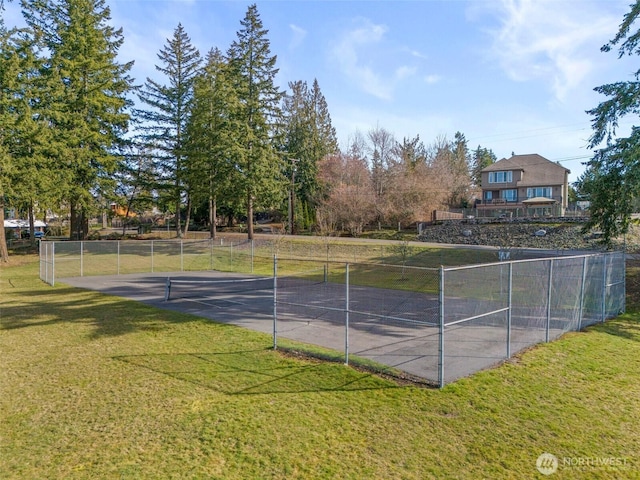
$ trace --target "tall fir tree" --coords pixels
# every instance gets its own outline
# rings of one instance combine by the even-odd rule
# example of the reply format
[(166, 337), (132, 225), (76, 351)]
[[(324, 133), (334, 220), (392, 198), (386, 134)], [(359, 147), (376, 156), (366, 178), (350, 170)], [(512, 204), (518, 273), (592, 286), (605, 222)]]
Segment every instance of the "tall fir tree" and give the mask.
[(87, 238), (89, 216), (95, 212), (95, 195), (100, 194), (117, 164), (115, 150), (127, 131), (130, 117), (127, 110), (131, 103), (126, 96), (133, 90), (133, 81), (128, 74), (134, 62), (119, 63), (117, 59), (118, 51), (123, 43), (122, 30), (110, 26), (110, 10), (103, 0), (54, 0), (45, 2), (37, 0), (23, 0), (23, 13), (26, 21), (43, 48), (49, 55), (44, 71), (48, 85), (46, 102), (47, 114), (59, 143), (56, 156), (57, 166), (63, 174), (65, 194), (71, 210), (71, 238)]
[[(156, 65), (156, 70), (164, 75), (167, 84), (148, 78), (139, 94), (140, 100), (150, 108), (146, 110), (136, 110), (136, 115), (141, 121), (140, 127), (142, 140), (148, 152), (152, 152), (157, 164), (157, 171), (159, 175), (158, 189), (173, 203), (176, 219), (176, 232), (179, 238), (183, 236), (181, 228), (181, 211), (184, 201), (188, 204), (189, 188), (186, 176), (186, 130), (193, 98), (193, 87), (195, 79), (200, 73), (202, 60), (199, 51), (192, 45), (191, 40), (181, 24), (174, 30), (173, 36), (158, 54), (161, 65)], [(188, 228), (188, 219), (185, 223), (185, 233)]]
[(31, 243), (35, 246), (34, 225), (34, 217), (36, 208), (42, 210), (47, 204), (61, 200), (57, 186), (60, 182), (60, 177), (52, 159), (58, 146), (56, 138), (52, 134), (51, 127), (46, 110), (48, 89), (42, 74), (42, 58), (38, 57), (33, 36), (24, 31), (14, 37), (13, 57), (17, 64), (17, 72), (13, 80), (14, 86), (10, 111), (14, 117), (13, 127), (8, 143), (13, 165), (13, 193), (10, 197), (12, 205), (20, 207), (21, 212), (27, 212)]
[(203, 72), (196, 78), (194, 86), (194, 98), (191, 116), (187, 125), (187, 174), (195, 201), (207, 202), (208, 220), (211, 238), (215, 238), (218, 201), (226, 196), (226, 205), (234, 205), (238, 200), (233, 198), (232, 186), (238, 173), (234, 167), (241, 157), (242, 150), (243, 126), (238, 117), (239, 101), (229, 77), (229, 66), (221, 51), (217, 48), (210, 51), (207, 55)]
[[(338, 153), (338, 144), (335, 130), (331, 123), (331, 119), (325, 97), (320, 90), (319, 83), (315, 79), (310, 90), (307, 83), (302, 81), (289, 82), (290, 93), (285, 96), (283, 102), (283, 131), (284, 143), (283, 148), (286, 159), (285, 164), (285, 175), (289, 178), (294, 178), (294, 168), (296, 181), (293, 187), (293, 194), (300, 200), (295, 204), (300, 206), (297, 212), (314, 212), (319, 187), (318, 180), (318, 162), (327, 155)], [(303, 215), (302, 221), (305, 228), (312, 219)]]
[[(5, 199), (12, 190), (13, 163), (10, 155), (8, 141), (11, 137), (15, 118), (11, 111), (11, 105), (13, 97), (13, 91), (12, 84), (18, 76), (17, 58), (12, 43), (10, 34), (6, 29), (2, 18), (0, 16), (0, 221), (4, 227), (5, 213)], [(7, 263), (9, 258), (6, 237), (3, 230), (0, 239), (0, 263)]]
[(451, 175), (454, 180), (449, 201), (449, 205), (453, 207), (461, 207), (465, 208), (468, 207), (470, 179), (471, 164), (472, 162), (468, 147), (468, 143), (464, 134), (460, 132), (456, 132), (451, 146), (450, 167)]
[[(4, 224), (4, 205), (7, 201), (19, 211), (28, 215), (31, 244), (35, 246), (34, 223), (35, 209), (40, 209), (41, 217), (44, 217), (47, 204), (60, 199), (53, 194), (59, 191), (55, 188), (59, 182), (59, 171), (51, 162), (52, 155), (58, 148), (55, 137), (51, 133), (51, 124), (45, 108), (48, 91), (42, 77), (43, 59), (38, 56), (33, 34), (27, 29), (7, 31), (0, 23), (0, 206), (1, 220)], [(0, 258), (7, 258), (6, 240), (3, 234), (0, 247)]]
[(254, 209), (256, 205), (266, 207), (272, 206), (283, 190), (282, 159), (277, 153), (275, 136), (281, 117), (280, 103), (283, 94), (274, 83), (278, 70), (275, 66), (277, 57), (270, 52), (270, 43), (267, 37), (268, 31), (264, 28), (255, 4), (249, 6), (236, 39), (229, 48), (228, 53), (234, 87), (240, 103), (238, 119), (246, 134), (237, 167), (240, 176), (237, 186), (244, 192), (249, 240), (253, 238)]
[[(594, 156), (587, 164), (587, 168), (578, 180), (577, 187), (581, 194), (586, 196), (590, 202), (590, 216), (584, 228), (585, 232), (597, 227), (603, 234), (603, 242), (609, 246), (616, 237), (627, 232), (631, 223), (631, 215), (637, 208), (637, 203), (640, 196), (640, 126), (633, 125), (627, 137), (618, 136), (619, 123), (623, 119), (633, 121), (640, 111), (640, 70), (636, 70), (632, 80), (621, 81), (596, 87), (594, 91), (609, 97), (587, 113), (592, 116), (593, 133), (590, 139), (589, 147), (594, 149)], [(640, 18), (640, 1), (635, 1), (624, 18), (615, 37), (600, 49), (604, 52), (608, 52), (618, 45), (618, 57), (640, 54), (640, 30), (637, 23)]]

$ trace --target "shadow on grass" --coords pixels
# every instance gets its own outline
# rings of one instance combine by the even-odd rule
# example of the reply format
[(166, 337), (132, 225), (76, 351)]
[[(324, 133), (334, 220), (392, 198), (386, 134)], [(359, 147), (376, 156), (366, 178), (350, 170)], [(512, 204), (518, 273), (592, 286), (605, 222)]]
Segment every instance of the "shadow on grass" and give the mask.
[(118, 356), (111, 358), (138, 368), (143, 368), (164, 376), (229, 395), (297, 394), (302, 393), (349, 392), (398, 388), (402, 387), (368, 373), (357, 371), (343, 365), (332, 363), (302, 363), (285, 359), (272, 349), (259, 349), (246, 351), (157, 354)]
[(596, 326), (590, 327), (598, 331), (623, 338), (634, 341), (640, 342), (640, 313), (627, 313), (618, 318), (609, 320), (603, 324), (600, 324)]
[(87, 290), (66, 287), (48, 291), (42, 290), (21, 294), (18, 300), (9, 299), (2, 307), (2, 320), (0, 324), (0, 330), (12, 330), (33, 327), (40, 327), (66, 323), (80, 324), (92, 327), (89, 338), (97, 338), (105, 336), (120, 336), (139, 331), (160, 331), (167, 325), (202, 320), (197, 317), (165, 310), (159, 310), (142, 303), (113, 296), (100, 294)]

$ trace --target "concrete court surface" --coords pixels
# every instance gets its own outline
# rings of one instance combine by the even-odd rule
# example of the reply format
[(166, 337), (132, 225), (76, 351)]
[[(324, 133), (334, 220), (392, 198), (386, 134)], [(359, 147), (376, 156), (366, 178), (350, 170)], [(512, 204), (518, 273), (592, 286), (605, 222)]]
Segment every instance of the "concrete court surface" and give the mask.
[[(273, 293), (269, 278), (260, 282), (258, 290), (239, 286), (237, 291), (213, 295), (206, 293), (212, 285), (194, 283), (172, 286), (172, 298), (165, 302), (165, 289), (168, 277), (177, 280), (196, 282), (236, 279), (246, 279), (247, 275), (210, 271), (204, 272), (154, 273), (62, 278), (57, 282), (80, 288), (94, 290), (107, 294), (137, 301), (162, 309), (177, 311), (273, 335)], [(433, 324), (382, 321), (370, 315), (351, 313), (348, 340), (350, 354), (369, 359), (432, 382), (438, 381), (439, 329)], [(503, 361), (505, 346), (495, 341), (496, 329), (489, 327), (477, 327), (472, 329), (452, 328), (446, 330), (445, 361), (445, 378), (448, 382)], [(338, 308), (333, 311), (321, 311), (299, 307), (290, 307), (286, 304), (280, 305), (279, 294), (277, 324), (278, 337), (321, 346), (344, 352), (347, 338), (344, 322), (345, 313)], [(359, 291), (353, 295), (352, 306), (361, 311), (370, 310), (365, 304), (374, 304), (382, 298), (384, 289), (357, 287)], [(389, 291), (385, 294), (399, 302), (406, 302), (400, 291)], [(438, 299), (431, 295), (422, 303), (433, 309)], [(447, 344), (455, 348), (449, 350)]]

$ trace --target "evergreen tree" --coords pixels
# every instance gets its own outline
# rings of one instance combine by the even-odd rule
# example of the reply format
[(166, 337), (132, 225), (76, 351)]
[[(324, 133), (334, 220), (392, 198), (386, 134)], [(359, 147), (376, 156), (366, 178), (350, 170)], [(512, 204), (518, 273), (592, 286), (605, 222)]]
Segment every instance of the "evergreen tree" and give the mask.
[[(610, 244), (615, 237), (628, 231), (636, 200), (640, 195), (640, 127), (634, 125), (628, 137), (616, 138), (616, 130), (621, 119), (630, 115), (637, 115), (640, 110), (640, 69), (634, 73), (635, 79), (599, 86), (595, 91), (609, 97), (595, 108), (586, 112), (593, 116), (592, 123), (593, 133), (590, 139), (590, 147), (596, 149), (594, 156), (588, 163), (588, 167), (577, 183), (578, 190), (590, 200), (590, 217), (584, 229), (598, 228), (602, 231), (604, 243)], [(630, 31), (640, 16), (640, 0), (631, 5), (631, 10), (626, 14), (615, 38), (601, 48), (602, 52), (608, 52), (619, 43), (619, 57), (640, 53), (640, 30)]]
[(313, 218), (304, 213), (315, 210), (314, 202), (319, 188), (317, 177), (318, 173), (318, 163), (325, 155), (337, 153), (338, 149), (338, 144), (335, 130), (331, 124), (331, 120), (326, 101), (320, 90), (319, 83), (315, 79), (311, 90), (304, 81), (289, 82), (291, 93), (285, 96), (283, 102), (284, 124), (284, 133), (285, 175), (293, 180), (295, 168), (295, 183), (293, 191), (298, 200), (296, 204), (304, 227), (308, 227)]
[(58, 203), (63, 199), (58, 185), (63, 183), (61, 177), (53, 159), (56, 151), (60, 146), (52, 131), (51, 124), (47, 116), (48, 94), (50, 90), (42, 73), (43, 59), (37, 56), (34, 40), (26, 31), (15, 38), (15, 58), (18, 63), (18, 72), (14, 79), (15, 87), (11, 109), (15, 120), (9, 143), (9, 148), (14, 165), (12, 205), (20, 207), (28, 213), (29, 228), (31, 243), (35, 246), (34, 223), (36, 209), (44, 217), (47, 204)]
[(154, 160), (141, 146), (133, 142), (124, 149), (115, 178), (115, 194), (112, 200), (119, 206), (125, 206), (125, 218), (122, 225), (124, 236), (130, 214), (134, 213), (141, 214), (152, 209), (156, 201), (154, 189), (156, 185), (156, 176)]
[(277, 57), (271, 55), (269, 41), (267, 37), (268, 30), (264, 29), (255, 4), (248, 8), (245, 18), (241, 21), (242, 29), (237, 32), (237, 38), (230, 47), (228, 53), (234, 87), (240, 103), (237, 118), (246, 134), (236, 168), (240, 175), (236, 186), (244, 193), (249, 240), (253, 238), (253, 224), (254, 210), (256, 206), (269, 207), (283, 191), (282, 158), (276, 153), (274, 137), (281, 119), (280, 103), (282, 94), (274, 83), (278, 70), (275, 66)]
[[(11, 42), (11, 37), (5, 28), (2, 18), (0, 16), (0, 221), (4, 226), (5, 213), (5, 199), (12, 191), (12, 163), (8, 145), (8, 141), (11, 137), (11, 133), (13, 129), (14, 118), (10, 107), (13, 95), (11, 84), (17, 76), (18, 72), (16, 58)], [(0, 236), (0, 263), (8, 263), (8, 252), (4, 228)]]
[(234, 166), (238, 162), (242, 152), (243, 125), (238, 120), (239, 101), (229, 78), (229, 67), (221, 52), (216, 48), (208, 53), (202, 74), (195, 79), (193, 108), (187, 128), (187, 174), (195, 202), (207, 201), (208, 219), (211, 238), (215, 238), (218, 200), (227, 196), (227, 205), (234, 205), (232, 186), (238, 173)]
[(497, 158), (491, 149), (484, 148), (478, 145), (477, 149), (473, 151), (471, 163), (471, 180), (473, 185), (477, 187), (481, 187), (481, 171), (485, 168), (496, 162)]
[(121, 143), (129, 122), (127, 94), (132, 90), (132, 79), (127, 75), (134, 62), (119, 64), (116, 58), (123, 41), (122, 31), (109, 26), (110, 11), (103, 0), (54, 0), (45, 2), (37, 0), (23, 0), (23, 12), (26, 20), (44, 51), (50, 53), (43, 72), (46, 79), (46, 116), (54, 130), (58, 145), (56, 156), (57, 167), (63, 175), (65, 194), (71, 210), (71, 237), (86, 238), (88, 231), (88, 217), (95, 212), (95, 195), (101, 191), (117, 164), (114, 149)]
[(327, 102), (324, 96), (321, 92), (317, 79), (314, 79), (311, 91), (311, 105), (315, 112), (314, 116), (316, 128), (318, 136), (318, 142), (319, 148), (323, 149), (322, 156), (338, 153), (338, 143), (336, 131), (332, 124)]
[[(36, 209), (43, 211), (56, 190), (57, 171), (50, 161), (51, 152), (56, 150), (55, 140), (50, 133), (50, 123), (44, 110), (46, 91), (42, 82), (42, 59), (37, 57), (32, 35), (27, 30), (7, 32), (0, 24), (0, 151), (0, 204), (4, 205), (6, 201), (28, 214), (31, 244), (35, 246), (34, 217)], [(4, 248), (0, 246), (0, 251), (6, 255), (6, 243), (3, 235)], [(4, 217), (4, 206), (1, 206), (2, 213)]]
[[(158, 54), (161, 65), (156, 65), (156, 70), (165, 75), (168, 85), (163, 83), (147, 78), (143, 89), (139, 94), (140, 100), (150, 108), (146, 110), (137, 110), (136, 114), (142, 122), (140, 128), (142, 133), (141, 138), (148, 152), (152, 152), (157, 164), (157, 170), (160, 175), (158, 189), (173, 203), (176, 217), (176, 232), (179, 237), (183, 236), (180, 213), (184, 200), (188, 200), (189, 189), (186, 176), (186, 129), (189, 118), (193, 95), (193, 85), (201, 67), (201, 57), (198, 50), (193, 45), (183, 27), (180, 23), (175, 30), (173, 36)], [(185, 226), (185, 233), (188, 228), (188, 219)]]
[(425, 164), (427, 161), (427, 153), (423, 142), (420, 139), (418, 134), (417, 136), (411, 139), (404, 136), (402, 143), (397, 142), (394, 149), (396, 159), (396, 162), (406, 165), (410, 170), (421, 164)]
[(471, 158), (469, 154), (468, 143), (464, 135), (460, 132), (456, 132), (451, 146), (450, 167), (451, 175), (454, 180), (450, 196), (449, 205), (453, 207), (466, 207), (468, 202), (469, 192)]

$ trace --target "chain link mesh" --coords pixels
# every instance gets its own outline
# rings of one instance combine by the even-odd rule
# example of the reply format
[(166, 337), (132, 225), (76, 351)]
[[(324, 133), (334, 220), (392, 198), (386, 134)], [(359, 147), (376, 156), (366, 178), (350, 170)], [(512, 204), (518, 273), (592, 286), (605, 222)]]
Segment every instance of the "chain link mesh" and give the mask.
[(345, 362), (358, 362), (421, 378), (440, 386), (493, 365), (524, 349), (615, 316), (625, 309), (625, 257), (624, 252), (509, 261), (471, 266), (430, 268), (413, 264), (426, 262), (422, 252), (406, 245), (335, 245), (327, 241), (287, 242), (280, 238), (231, 243), (223, 238), (216, 240), (187, 240), (60, 242), (41, 242), (40, 279), (53, 285), (56, 279), (81, 276), (216, 270), (220, 272), (250, 273), (257, 276), (276, 276), (274, 284), (274, 344), (276, 335), (343, 353)]

